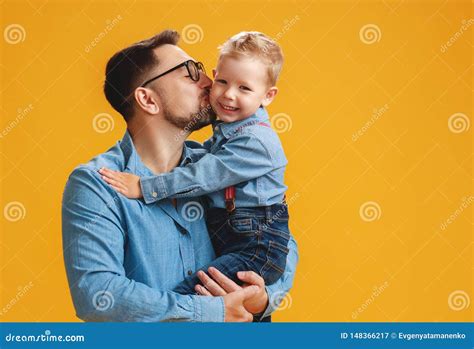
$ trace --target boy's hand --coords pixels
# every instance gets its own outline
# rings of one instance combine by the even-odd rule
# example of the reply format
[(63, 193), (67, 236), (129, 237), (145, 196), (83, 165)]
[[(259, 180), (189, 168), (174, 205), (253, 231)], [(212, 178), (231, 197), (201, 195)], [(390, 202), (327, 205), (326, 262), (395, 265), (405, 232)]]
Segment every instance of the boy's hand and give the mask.
[(140, 182), (140, 177), (133, 174), (121, 172), (110, 170), (106, 168), (101, 168), (98, 172), (102, 175), (102, 179), (107, 182), (110, 186), (118, 192), (129, 198), (133, 199), (142, 198), (143, 196), (141, 191)]

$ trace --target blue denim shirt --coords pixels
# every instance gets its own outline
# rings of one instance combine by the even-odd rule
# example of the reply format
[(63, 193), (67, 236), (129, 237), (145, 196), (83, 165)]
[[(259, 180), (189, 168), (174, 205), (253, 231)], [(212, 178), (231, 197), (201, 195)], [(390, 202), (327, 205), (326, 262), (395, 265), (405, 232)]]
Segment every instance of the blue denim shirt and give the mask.
[[(63, 254), (71, 293), (77, 316), (85, 321), (195, 321), (199, 322), (224, 321), (224, 306), (222, 297), (208, 297), (193, 295), (181, 295), (170, 291), (190, 273), (200, 269), (215, 258), (205, 223), (205, 212), (200, 212), (192, 221), (181, 214), (190, 203), (199, 208), (199, 199), (190, 200), (179, 199), (175, 208), (170, 200), (163, 200), (158, 203), (149, 205), (140, 200), (130, 200), (116, 192), (102, 180), (97, 171), (101, 166), (142, 176), (150, 176), (154, 174), (141, 162), (128, 131), (121, 141), (104, 153), (75, 169), (70, 176), (63, 195), (62, 214)], [(269, 297), (288, 291), (291, 287), (298, 258), (296, 244), (292, 239), (286, 270), (282, 278), (276, 283), (267, 287)], [(204, 155), (201, 146), (193, 142), (186, 142), (182, 158), (182, 167)], [(272, 301), (263, 316), (270, 314), (274, 309)]]
[(279, 137), (270, 127), (267, 111), (263, 108), (259, 108), (255, 114), (246, 119), (231, 123), (219, 123), (214, 127), (214, 136), (203, 145), (210, 152), (204, 156), (197, 162), (176, 168), (171, 172), (141, 179), (141, 186), (144, 199), (146, 203), (152, 203), (165, 198), (187, 198), (208, 195), (211, 207), (225, 208), (224, 195), (224, 189), (229, 186), (235, 186), (235, 201), (236, 207), (248, 207), (269, 206), (273, 204), (282, 202), (287, 188), (284, 182), (284, 173), (287, 162)]

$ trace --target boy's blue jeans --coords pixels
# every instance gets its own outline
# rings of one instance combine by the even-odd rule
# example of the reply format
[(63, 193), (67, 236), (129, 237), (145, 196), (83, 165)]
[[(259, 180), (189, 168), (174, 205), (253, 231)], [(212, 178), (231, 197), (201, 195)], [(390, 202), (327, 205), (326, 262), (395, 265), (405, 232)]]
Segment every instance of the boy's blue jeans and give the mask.
[[(289, 218), (287, 205), (283, 203), (265, 207), (237, 208), (229, 214), (226, 209), (212, 208), (208, 210), (207, 222), (209, 234), (218, 258), (202, 269), (206, 271), (208, 267), (212, 266), (240, 285), (243, 283), (236, 276), (238, 271), (254, 271), (263, 277), (267, 286), (280, 279), (285, 269), (287, 256), (289, 250), (287, 246), (290, 238), (288, 223)], [(174, 291), (181, 294), (195, 294), (194, 286), (201, 282), (195, 273), (176, 286)]]

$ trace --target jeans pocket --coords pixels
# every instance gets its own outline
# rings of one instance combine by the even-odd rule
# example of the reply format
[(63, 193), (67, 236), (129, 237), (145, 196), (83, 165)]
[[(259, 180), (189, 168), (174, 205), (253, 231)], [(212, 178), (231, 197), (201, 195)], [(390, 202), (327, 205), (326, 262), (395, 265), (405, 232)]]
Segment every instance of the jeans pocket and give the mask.
[(255, 218), (247, 217), (230, 217), (232, 218), (228, 219), (228, 224), (232, 231), (237, 234), (253, 235), (257, 233), (257, 222)]
[(267, 285), (271, 284), (275, 282), (281, 277), (284, 272), (286, 265), (286, 261), (289, 251), (288, 247), (274, 241), (269, 241), (268, 247), (267, 251), (266, 262), (263, 266), (260, 271), (261, 276), (264, 278)]
[(287, 228), (278, 229), (274, 223), (272, 227), (267, 226), (262, 229), (263, 233), (275, 240), (278, 240), (274, 242), (286, 243), (288, 242), (290, 238), (290, 234)]

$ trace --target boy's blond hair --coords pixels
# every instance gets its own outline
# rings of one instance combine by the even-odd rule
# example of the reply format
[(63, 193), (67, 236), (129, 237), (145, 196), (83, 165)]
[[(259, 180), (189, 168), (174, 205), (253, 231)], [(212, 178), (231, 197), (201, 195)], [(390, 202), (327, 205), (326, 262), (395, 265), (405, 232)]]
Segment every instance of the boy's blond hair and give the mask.
[(261, 60), (265, 64), (267, 65), (268, 79), (269, 84), (272, 86), (276, 85), (277, 80), (281, 70), (283, 62), (283, 55), (280, 46), (273, 40), (264, 34), (259, 32), (254, 31), (248, 32), (244, 31), (235, 35), (226, 41), (226, 42), (217, 48), (220, 50), (220, 56), (229, 56), (237, 57), (242, 55), (247, 56), (251, 56)]

